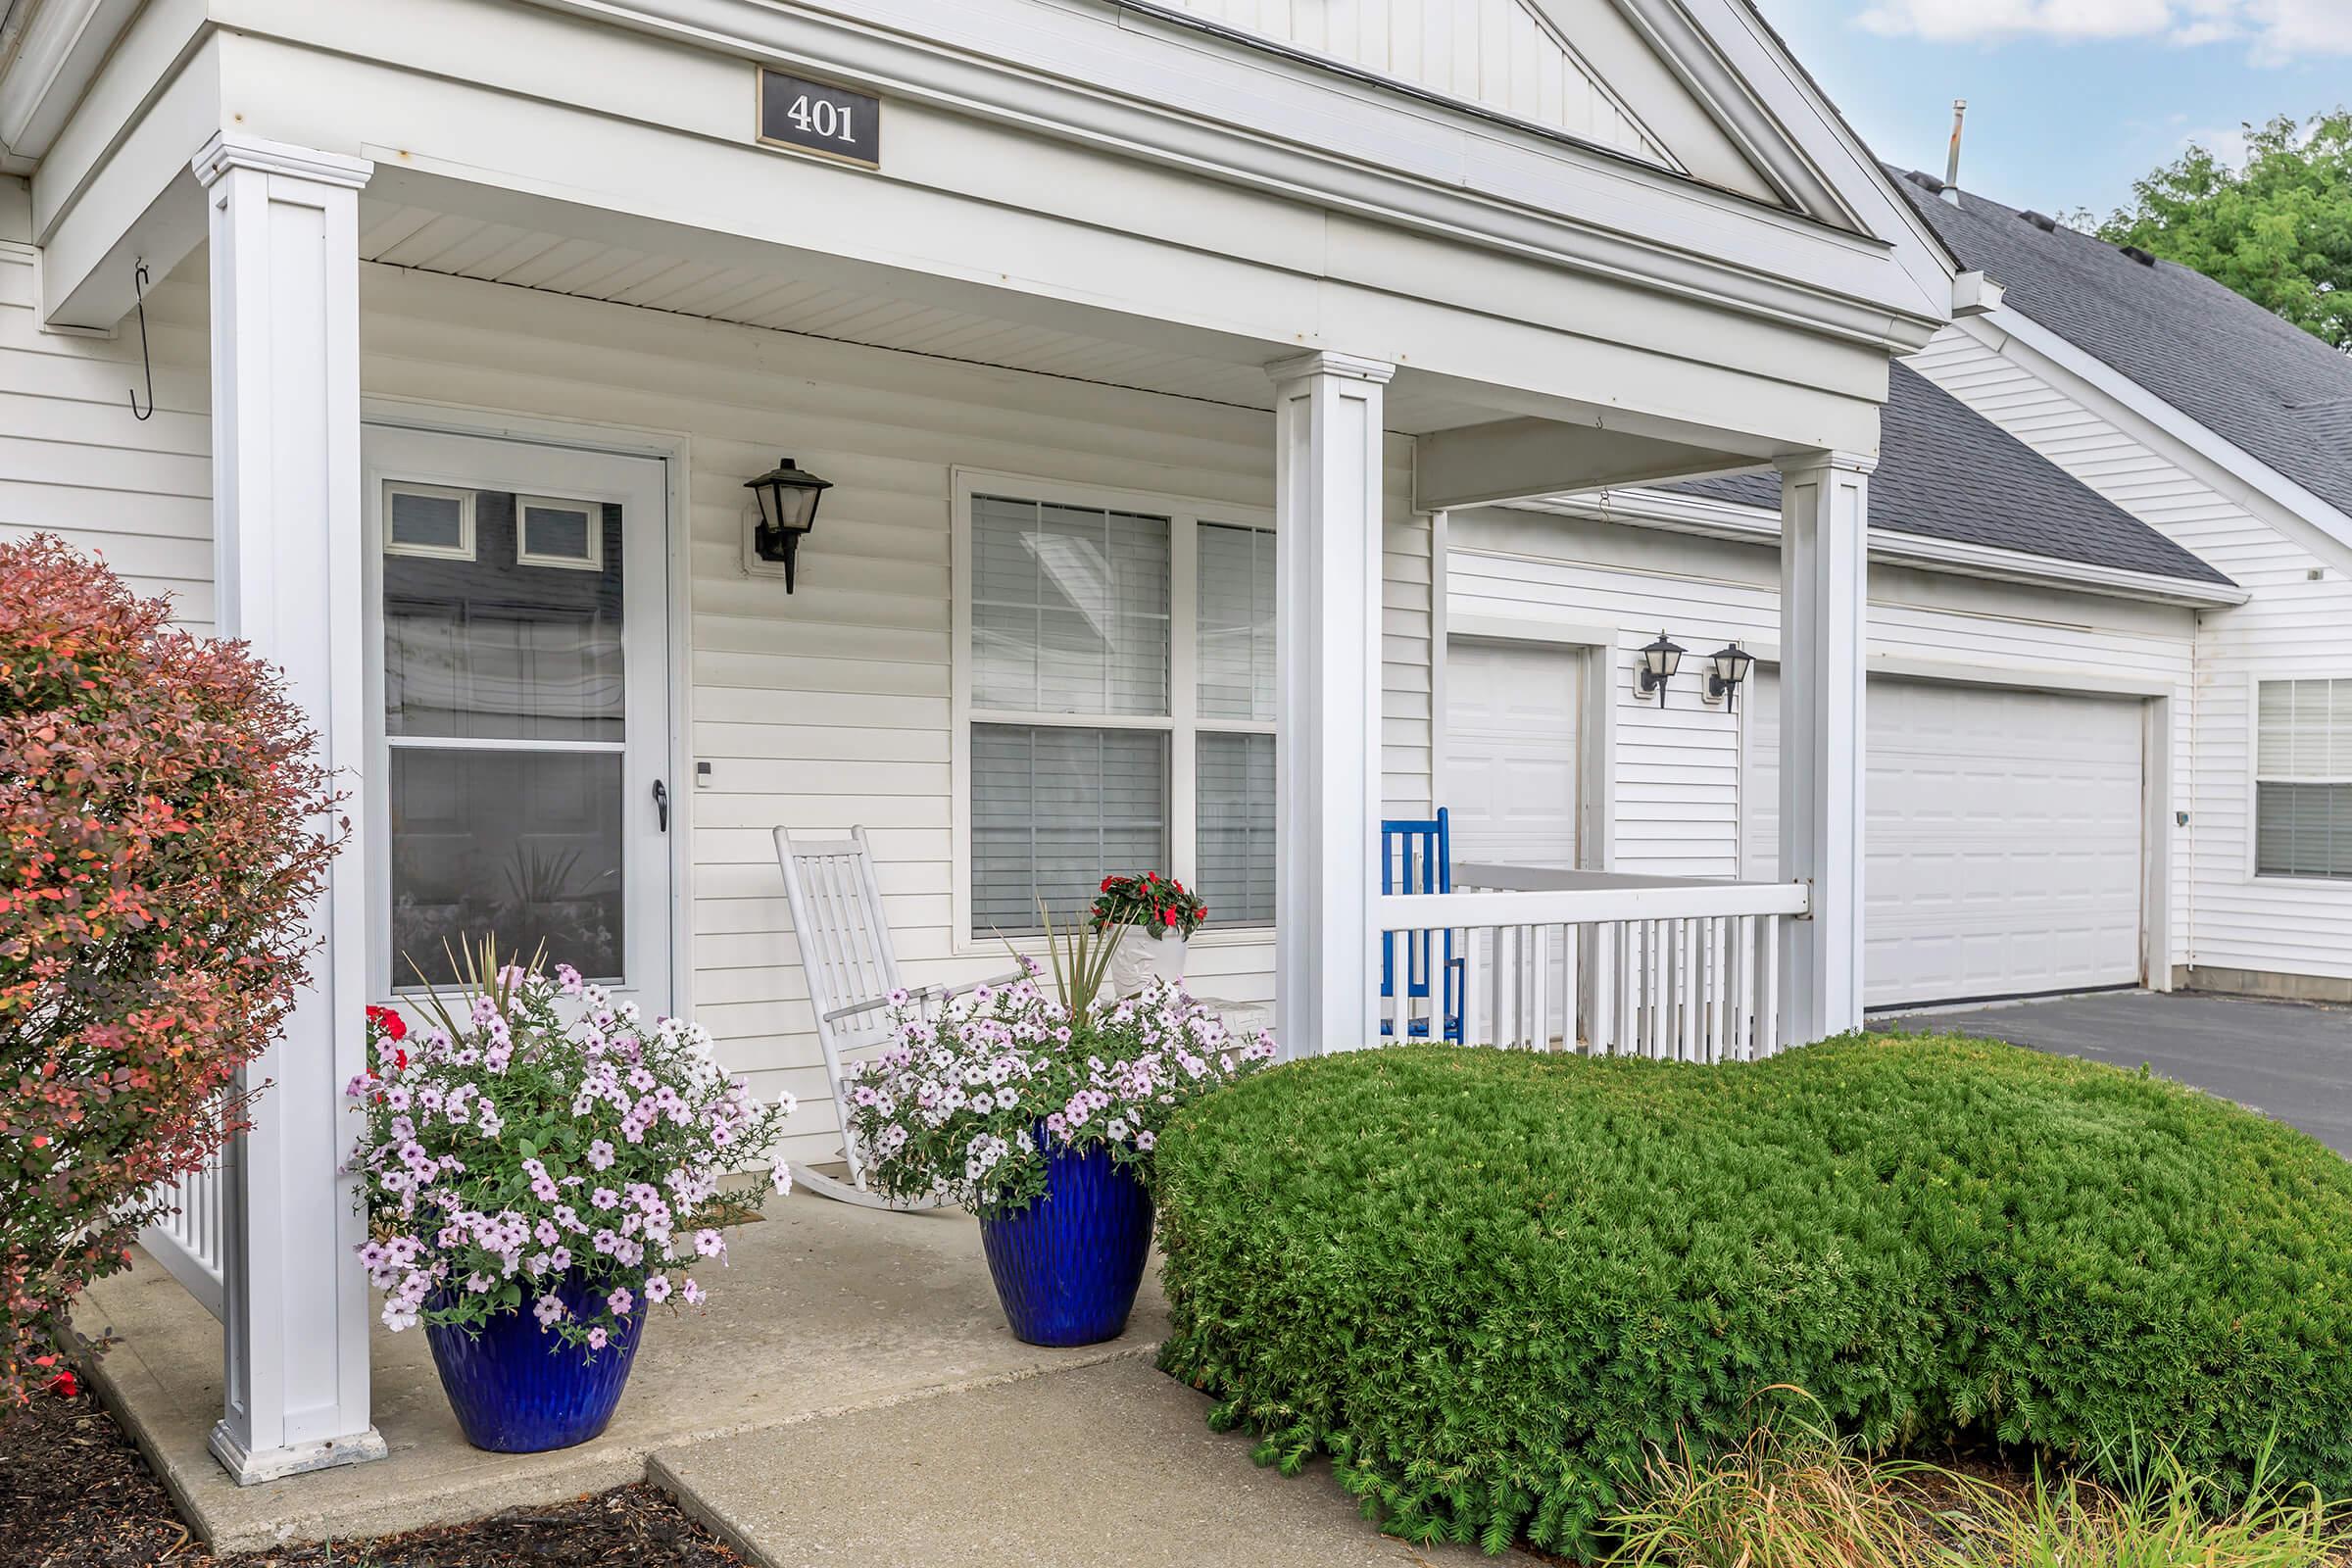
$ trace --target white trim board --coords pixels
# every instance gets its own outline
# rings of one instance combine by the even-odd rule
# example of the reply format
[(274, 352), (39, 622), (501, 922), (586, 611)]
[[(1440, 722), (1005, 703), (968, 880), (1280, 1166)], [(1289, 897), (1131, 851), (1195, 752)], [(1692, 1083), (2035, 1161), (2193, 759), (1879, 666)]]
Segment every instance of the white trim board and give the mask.
[[(1866, 656), (1866, 672), (1872, 676), (1927, 682), (2044, 692), (2059, 695), (2154, 700), (2187, 699), (2188, 691), (2173, 682), (2061, 664), (2004, 664), (1938, 659), (1899, 653), (1871, 653)], [(1742, 644), (1761, 667), (1779, 670), (1781, 655), (1778, 639), (1756, 639)]]
[(1951, 265), (1891, 217), (1903, 203), (1888, 187), (1876, 197), (1902, 244), (1776, 207), (1588, 144), (1487, 119), (1466, 103), (1428, 103), (1326, 70), (1269, 71), (1276, 56), (1258, 40), (1222, 38), (1099, 0), (1045, 7), (1017, 0), (866, 0), (858, 23), (737, 0), (543, 0), (548, 9), (851, 82), (869, 90), (1265, 190), (1693, 298), (1904, 353), (1921, 346), (1949, 314)]
[[(2074, 592), (2204, 608), (2246, 604), (2252, 596), (2245, 588), (2077, 562), (1873, 526), (1867, 531), (1871, 562), (1947, 574), (2054, 587)], [(1720, 500), (1640, 489), (1499, 503), (1502, 508), (1778, 546), (1781, 522), (1777, 512)]]

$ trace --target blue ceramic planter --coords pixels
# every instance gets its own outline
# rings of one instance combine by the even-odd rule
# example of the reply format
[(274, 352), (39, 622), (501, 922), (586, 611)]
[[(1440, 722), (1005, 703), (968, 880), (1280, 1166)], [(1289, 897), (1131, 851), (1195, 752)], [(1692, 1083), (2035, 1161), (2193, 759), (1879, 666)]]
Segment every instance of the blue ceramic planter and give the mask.
[(1025, 1343), (1057, 1348), (1091, 1345), (1115, 1338), (1124, 1330), (1149, 1258), (1154, 1206), (1142, 1182), (1099, 1145), (1079, 1154), (1047, 1141), (1041, 1129), (1036, 1135), (1049, 1154), (1047, 1193), (1024, 1211), (981, 1222), (984, 1250), (1012, 1334)]
[[(648, 1308), (641, 1298), (617, 1334), (601, 1351), (591, 1352), (543, 1330), (528, 1309), (501, 1315), (473, 1330), (427, 1324), (425, 1330), (443, 1387), (468, 1443), (481, 1449), (503, 1452), (536, 1452), (577, 1446), (599, 1436), (611, 1421), (633, 1362)], [(558, 1283), (555, 1294), (577, 1315), (602, 1311), (603, 1294), (574, 1275)]]

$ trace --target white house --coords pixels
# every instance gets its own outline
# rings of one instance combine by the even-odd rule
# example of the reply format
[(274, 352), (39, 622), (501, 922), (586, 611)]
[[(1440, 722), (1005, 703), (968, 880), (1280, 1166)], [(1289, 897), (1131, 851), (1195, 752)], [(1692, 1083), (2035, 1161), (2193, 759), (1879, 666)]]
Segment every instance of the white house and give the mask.
[[(442, 936), (488, 927), (709, 1023), (761, 1089), (823, 1093), (770, 828), (870, 829), (898, 951), (924, 979), (988, 973), (1040, 892), (1067, 906), (1104, 866), (1161, 865), (1204, 888), (1218, 921), (1193, 971), (1217, 996), (1274, 1000), (1287, 1050), (1348, 1049), (1375, 1038), (1380, 932), (1471, 927), (1487, 1019), (1568, 1017), (1622, 1046), (1718, 1055), (1850, 1028), (1861, 1016), (1865, 518), (1890, 359), (1929, 345), (1955, 306), (1953, 260), (1743, 0), (1487, 0), (1321, 6), (1087, 0), (17, 0), (0, 47), (0, 525), (59, 531), (282, 664), (352, 789), (355, 829), (320, 911), (317, 991), (259, 1068), (274, 1085), (207, 1209), (155, 1246), (226, 1323), (228, 1406), (213, 1446), (242, 1480), (368, 1456), (368, 1320), (349, 1190), (334, 1178), (365, 1004), (433, 966)], [(1783, 497), (1778, 577), (1780, 807), (1772, 877), (1730, 883), (1734, 856), (1647, 857), (1707, 879), (1562, 871), (1551, 842), (1494, 840), (1487, 891), (1412, 903), (1376, 892), (1376, 819), (1443, 803), (1446, 651), (1487, 504), (1765, 468)], [(790, 582), (754, 548), (748, 482), (786, 456), (832, 484)], [(1605, 548), (1672, 552), (1678, 536), (1624, 528)]]
[(2192, 707), (2180, 723), (2172, 906), (2174, 984), (2326, 1000), (2352, 1001), (2352, 360), (2194, 271), (2117, 247), (1915, 174), (1898, 186), (1965, 263), (2007, 286), (1997, 310), (1952, 324), (1911, 361), (1924, 375), (2238, 584), (2245, 601), (2200, 609), (2194, 626)]

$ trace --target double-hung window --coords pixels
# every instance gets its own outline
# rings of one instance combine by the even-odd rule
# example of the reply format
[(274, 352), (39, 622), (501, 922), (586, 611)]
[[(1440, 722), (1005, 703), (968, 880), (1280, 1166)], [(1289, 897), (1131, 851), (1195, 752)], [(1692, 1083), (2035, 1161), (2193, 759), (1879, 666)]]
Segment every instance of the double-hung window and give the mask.
[(994, 476), (957, 475), (959, 806), (968, 830), (959, 879), (972, 940), (1037, 933), (1041, 902), (1057, 926), (1080, 916), (1106, 873), (1166, 872), (1201, 894), (1215, 930), (1271, 925), (1274, 913), (1275, 558), (1268, 518), (1251, 511)]
[(2352, 678), (2262, 681), (2258, 683), (2255, 792), (2256, 839), (2255, 871), (2262, 876), (2352, 879)]

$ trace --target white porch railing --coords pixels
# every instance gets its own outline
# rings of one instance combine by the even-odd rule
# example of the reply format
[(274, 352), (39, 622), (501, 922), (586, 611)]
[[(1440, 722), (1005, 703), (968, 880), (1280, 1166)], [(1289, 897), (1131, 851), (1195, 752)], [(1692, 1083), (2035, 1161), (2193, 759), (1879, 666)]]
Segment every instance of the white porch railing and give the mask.
[(1456, 867), (1453, 894), (1381, 896), (1375, 900), (1375, 932), (1393, 939), (1399, 994), (1379, 1004), (1387, 1039), (1401, 1039), (1420, 1029), (1444, 1039), (1445, 987), (1441, 975), (1423, 998), (1405, 995), (1406, 949), (1426, 932), (1432, 971), (1442, 965), (1447, 936), (1457, 962), (1464, 1043), (1538, 1050), (1573, 1050), (1701, 1062), (1750, 1059), (1775, 1054), (1786, 1041), (1778, 978), (1785, 922), (1808, 911), (1808, 889), (1801, 883), (1747, 883), (1467, 863)]
[(225, 1320), (224, 1263), (228, 1187), (225, 1165), (230, 1152), (224, 1148), (203, 1166), (169, 1189), (173, 1209), (141, 1233), (140, 1244), (216, 1317)]

